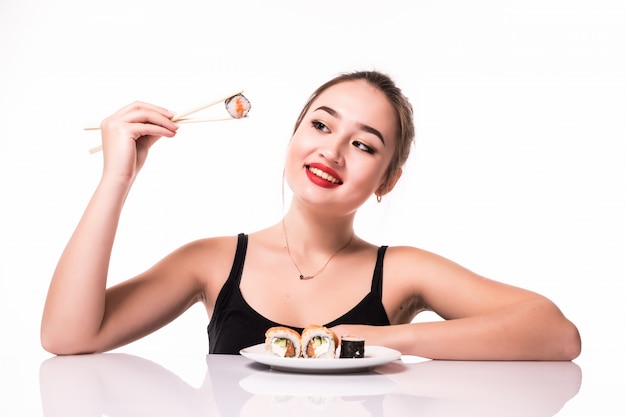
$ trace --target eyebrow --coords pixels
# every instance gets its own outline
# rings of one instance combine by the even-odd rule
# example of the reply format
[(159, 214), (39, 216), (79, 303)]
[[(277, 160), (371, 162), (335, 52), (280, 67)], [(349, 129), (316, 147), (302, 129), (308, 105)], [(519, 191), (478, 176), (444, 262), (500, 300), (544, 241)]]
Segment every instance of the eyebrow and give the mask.
[[(385, 146), (385, 141), (381, 133), (376, 129), (366, 124), (358, 123), (359, 129), (372, 134), (378, 137)], [(317, 108), (316, 107), (315, 111), (320, 110), (324, 111), (334, 117), (341, 118), (340, 114), (335, 110), (329, 107), (325, 106), (321, 106)]]

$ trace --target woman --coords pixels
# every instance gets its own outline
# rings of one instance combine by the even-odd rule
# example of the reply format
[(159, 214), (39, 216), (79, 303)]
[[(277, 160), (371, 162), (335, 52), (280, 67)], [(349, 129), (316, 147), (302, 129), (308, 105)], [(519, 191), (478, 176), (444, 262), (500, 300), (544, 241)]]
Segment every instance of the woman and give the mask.
[[(343, 74), (323, 85), (313, 94), (298, 118), (286, 157), (285, 178), (294, 195), (283, 221), (255, 233), (202, 239), (183, 246), (138, 276), (107, 289), (107, 271), (113, 242), (124, 201), (153, 144), (161, 137), (175, 137), (178, 126), (170, 120), (174, 113), (146, 103), (133, 103), (102, 121), (104, 166), (101, 180), (53, 275), (42, 319), (42, 345), (56, 355), (105, 351), (129, 343), (165, 325), (198, 301), (204, 302), (209, 316), (209, 353), (238, 353), (241, 348), (263, 342), (265, 329), (280, 324), (299, 330), (312, 323), (329, 326), (338, 334), (354, 334), (364, 337), (368, 344), (389, 346), (407, 354), (440, 359), (489, 360), (572, 360), (580, 353), (580, 333), (552, 302), (539, 294), (486, 279), (442, 257), (414, 247), (378, 247), (359, 238), (352, 229), (357, 209), (374, 194), (378, 200), (391, 191), (400, 177), (414, 137), (412, 107), (387, 75), (371, 71)], [(432, 310), (446, 320), (426, 323), (412, 323), (412, 318), (424, 310)]]

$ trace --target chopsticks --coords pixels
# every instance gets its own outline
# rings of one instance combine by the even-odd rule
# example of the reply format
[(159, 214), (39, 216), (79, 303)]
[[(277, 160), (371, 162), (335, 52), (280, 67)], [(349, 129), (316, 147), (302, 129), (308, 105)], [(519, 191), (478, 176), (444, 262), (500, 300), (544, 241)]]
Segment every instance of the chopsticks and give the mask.
[[(196, 118), (185, 118), (176, 120), (175, 121), (173, 117), (171, 120), (178, 124), (195, 123), (208, 122), (221, 121), (232, 120), (236, 118), (229, 116), (224, 117), (218, 117)], [(88, 125), (83, 128), (83, 130), (90, 131), (100, 130), (100, 125)]]
[[(228, 99), (242, 93), (243, 89), (238, 91), (231, 94), (202, 105), (195, 107), (180, 113), (176, 114), (171, 120), (175, 122), (179, 121), (186, 120), (190, 121), (192, 119), (184, 119), (190, 115), (198, 112), (209, 107), (211, 107), (222, 102), (224, 102)], [(212, 120), (205, 120), (208, 121), (214, 121)]]
[[(241, 94), (244, 90), (238, 90), (238, 91), (207, 103), (199, 105), (174, 115), (171, 119), (174, 122), (179, 124), (188, 123), (195, 123), (210, 122), (232, 120), (236, 120), (233, 116), (219, 117), (193, 118), (186, 117), (203, 110), (223, 102), (230, 98)], [(84, 127), (84, 130), (100, 130), (100, 125), (90, 125)], [(102, 146), (100, 145), (89, 149), (90, 154), (96, 153), (102, 150)]]

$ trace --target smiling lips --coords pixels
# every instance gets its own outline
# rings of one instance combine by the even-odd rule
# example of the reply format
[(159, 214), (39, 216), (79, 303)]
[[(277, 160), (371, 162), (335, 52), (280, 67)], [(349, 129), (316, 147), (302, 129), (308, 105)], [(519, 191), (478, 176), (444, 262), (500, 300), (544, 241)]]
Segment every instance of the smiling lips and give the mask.
[(318, 164), (312, 164), (306, 166), (306, 173), (308, 178), (314, 183), (322, 187), (327, 188), (332, 188), (337, 187), (343, 183), (343, 182), (340, 178), (338, 173), (326, 166)]

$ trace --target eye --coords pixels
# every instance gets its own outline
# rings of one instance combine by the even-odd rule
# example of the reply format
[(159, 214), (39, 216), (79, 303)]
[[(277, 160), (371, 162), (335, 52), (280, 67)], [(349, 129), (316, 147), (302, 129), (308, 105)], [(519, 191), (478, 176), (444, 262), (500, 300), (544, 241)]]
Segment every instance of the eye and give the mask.
[(351, 143), (358, 149), (368, 153), (373, 154), (375, 153), (375, 150), (361, 141), (356, 140)]
[(311, 122), (312, 126), (317, 130), (322, 131), (320, 132), (330, 133), (330, 130), (323, 122), (315, 120)]

